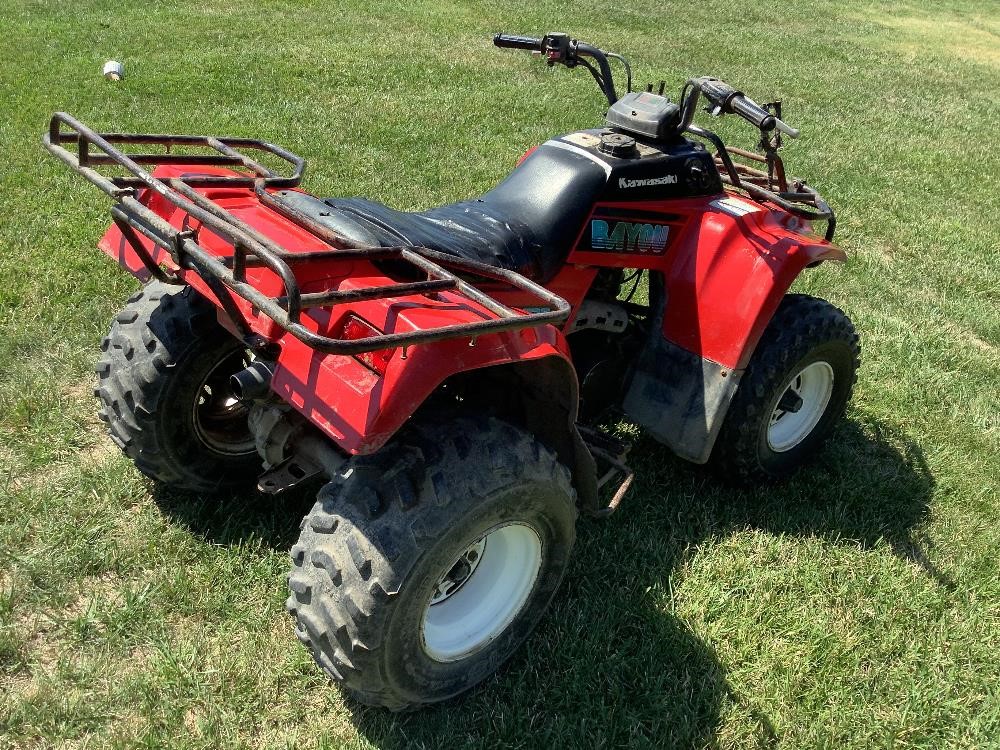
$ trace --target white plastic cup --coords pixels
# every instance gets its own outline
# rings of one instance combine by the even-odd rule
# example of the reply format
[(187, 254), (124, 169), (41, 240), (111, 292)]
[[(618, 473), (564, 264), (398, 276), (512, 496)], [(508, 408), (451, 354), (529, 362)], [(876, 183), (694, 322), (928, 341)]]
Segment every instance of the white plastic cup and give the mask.
[(121, 62), (113, 60), (108, 60), (103, 67), (102, 72), (105, 78), (112, 81), (120, 81), (124, 76), (124, 67)]

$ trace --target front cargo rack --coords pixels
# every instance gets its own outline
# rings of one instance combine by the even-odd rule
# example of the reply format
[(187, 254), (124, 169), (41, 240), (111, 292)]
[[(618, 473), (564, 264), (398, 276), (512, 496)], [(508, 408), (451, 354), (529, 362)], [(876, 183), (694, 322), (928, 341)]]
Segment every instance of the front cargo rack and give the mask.
[[(727, 145), (713, 132), (690, 123), (685, 131), (711, 143), (715, 148), (714, 160), (723, 182), (737, 189), (745, 191), (749, 196), (759, 201), (773, 203), (786, 211), (806, 220), (826, 222), (825, 241), (832, 241), (836, 227), (836, 214), (823, 197), (803, 180), (787, 177), (782, 160), (776, 151), (780, 145), (780, 135), (774, 136), (779, 140), (771, 141), (762, 136), (762, 154)], [(766, 170), (734, 160), (733, 155), (759, 165), (766, 165)]]
[[(98, 133), (64, 112), (54, 114), (43, 143), (49, 151), (116, 201), (111, 211), (115, 224), (150, 274), (165, 282), (180, 283), (178, 279), (155, 262), (138, 235), (168, 252), (178, 268), (194, 270), (204, 280), (243, 336), (252, 337), (249, 325), (227, 288), (307, 345), (323, 353), (346, 355), (561, 323), (570, 316), (569, 303), (516, 272), (416, 246), (360, 247), (290, 205), (272, 190), (295, 188), (301, 183), (306, 161), (279, 146), (255, 139), (204, 136)], [(418, 294), (430, 294), (451, 289), (482, 306), (496, 317), (478, 322), (445, 325), (421, 331), (383, 334), (348, 340), (319, 335), (302, 324), (303, 309)], [(293, 269), (297, 264), (327, 260), (402, 260), (426, 277), (422, 280), (346, 290), (302, 293)], [(296, 252), (285, 249), (201, 193), (195, 187), (251, 188), (259, 201), (335, 249)], [(175, 227), (139, 200), (138, 190), (151, 190), (233, 246), (233, 256), (218, 256), (198, 244), (195, 233)], [(465, 278), (499, 282), (527, 294), (539, 302), (525, 311), (510, 308), (471, 284)], [(201, 165), (233, 168), (233, 176), (197, 174), (160, 179), (142, 166), (169, 164)], [(247, 282), (246, 268), (265, 266), (280, 279), (285, 293), (274, 298)], [(280, 175), (244, 152), (258, 151), (287, 165), (291, 173)], [(122, 146), (159, 146), (166, 153), (124, 153)], [(171, 153), (173, 147), (199, 147), (212, 153)], [(128, 174), (113, 177), (101, 173), (98, 167), (116, 167)], [(62, 144), (76, 144), (75, 154)]]

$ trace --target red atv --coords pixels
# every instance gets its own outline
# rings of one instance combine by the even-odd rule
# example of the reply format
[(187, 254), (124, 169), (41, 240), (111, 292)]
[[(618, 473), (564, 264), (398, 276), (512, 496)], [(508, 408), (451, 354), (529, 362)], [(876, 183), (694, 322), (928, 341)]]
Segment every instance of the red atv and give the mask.
[[(277, 145), (242, 138), (99, 134), (66, 114), (54, 115), (45, 143), (50, 151), (114, 199), (113, 223), (99, 247), (146, 284), (117, 316), (102, 345), (97, 393), (111, 436), (143, 473), (173, 488), (203, 493), (226, 489), (281, 491), (317, 476), (328, 478), (293, 547), (287, 606), (299, 637), (327, 673), (362, 701), (401, 710), (454, 696), (481, 681), (509, 657), (537, 623), (567, 570), (578, 509), (600, 517), (615, 510), (633, 476), (623, 460), (627, 446), (604, 428), (622, 414), (689, 461), (714, 464), (724, 474), (750, 483), (785, 475), (814, 453), (846, 410), (858, 365), (858, 337), (845, 314), (822, 299), (785, 294), (802, 269), (847, 256), (831, 243), (835, 215), (807, 183), (787, 176), (778, 153), (782, 135), (795, 137), (775, 102), (763, 108), (720, 79), (689, 79), (677, 103), (652, 90), (616, 95), (609, 58), (629, 68), (624, 58), (556, 33), (540, 39), (497, 35), (495, 45), (539, 52), (549, 64), (587, 67), (609, 102), (605, 125), (552, 138), (526, 154), (505, 181), (477, 198), (408, 214), (362, 198), (318, 198), (298, 189), (305, 161)], [(731, 148), (692, 121), (702, 96), (713, 114), (738, 114), (760, 131), (760, 154)]]

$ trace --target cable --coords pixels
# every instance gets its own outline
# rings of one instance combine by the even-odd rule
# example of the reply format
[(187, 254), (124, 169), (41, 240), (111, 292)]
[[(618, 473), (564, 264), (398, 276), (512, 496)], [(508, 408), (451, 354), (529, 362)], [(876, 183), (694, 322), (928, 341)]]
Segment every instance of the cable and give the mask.
[(630, 65), (627, 59), (621, 55), (613, 52), (609, 52), (605, 54), (607, 57), (619, 60), (625, 68), (627, 76), (627, 93), (632, 93), (632, 73)]
[(588, 61), (582, 58), (577, 58), (577, 63), (586, 67), (591, 74), (606, 97), (608, 96), (608, 89), (607, 85), (597, 69)]
[(692, 83), (688, 80), (683, 87), (681, 92), (679, 104), (683, 107), (687, 98), (689, 89), (692, 87)]
[[(634, 276), (634, 282), (631, 289), (623, 302), (630, 302), (635, 294), (642, 277), (643, 271), (642, 269), (636, 269)], [(622, 282), (625, 283), (633, 277), (630, 277)]]
[(638, 275), (642, 272), (642, 269), (633, 269), (631, 273), (624, 277), (620, 283), (621, 286), (631, 281)]
[[(696, 87), (692, 79), (689, 79), (682, 89), (680, 100), (681, 112), (681, 123), (678, 131), (683, 132), (693, 121), (698, 98), (700, 94), (700, 89)], [(689, 96), (693, 102), (688, 102)]]

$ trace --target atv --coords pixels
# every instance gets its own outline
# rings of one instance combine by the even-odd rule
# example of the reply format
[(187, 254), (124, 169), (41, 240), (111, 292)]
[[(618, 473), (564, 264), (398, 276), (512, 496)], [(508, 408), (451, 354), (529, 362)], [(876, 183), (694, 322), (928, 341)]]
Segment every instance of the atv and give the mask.
[[(846, 410), (859, 362), (858, 338), (848, 316), (825, 300), (787, 292), (802, 270), (847, 257), (833, 243), (835, 213), (811, 186), (786, 174), (778, 148), (799, 133), (782, 120), (780, 101), (762, 107), (721, 79), (689, 79), (676, 103), (651, 88), (633, 93), (626, 59), (558, 32), (539, 38), (496, 35), (496, 46), (537, 52), (549, 64), (589, 70), (609, 103), (604, 125), (554, 137), (526, 153), (506, 179), (479, 197), (418, 212), (403, 212), (363, 198), (319, 198), (299, 189), (306, 162), (280, 146), (247, 138), (98, 133), (64, 112), (53, 115), (45, 147), (113, 199), (112, 224), (99, 247), (145, 284), (116, 317), (101, 347), (96, 394), (111, 437), (144, 474), (172, 489), (200, 493), (259, 491), (274, 494), (315, 479), (326, 480), (293, 548), (287, 605), (298, 636), (324, 671), (360, 701), (400, 711), (452, 697), (479, 683), (506, 661), (536, 626), (567, 571), (578, 512), (602, 518), (617, 509), (633, 478), (618, 424), (625, 418), (690, 462), (712, 465), (724, 478), (753, 484), (785, 476), (814, 454)], [(735, 149), (693, 121), (702, 99), (714, 116), (737, 114), (759, 131), (759, 151)], [(618, 97), (611, 63), (625, 67), (629, 91)]]

